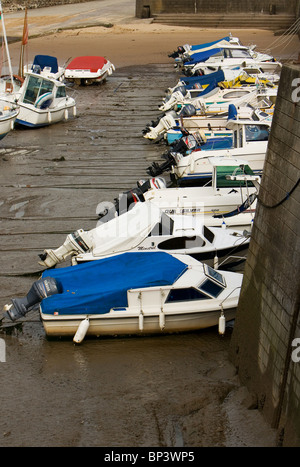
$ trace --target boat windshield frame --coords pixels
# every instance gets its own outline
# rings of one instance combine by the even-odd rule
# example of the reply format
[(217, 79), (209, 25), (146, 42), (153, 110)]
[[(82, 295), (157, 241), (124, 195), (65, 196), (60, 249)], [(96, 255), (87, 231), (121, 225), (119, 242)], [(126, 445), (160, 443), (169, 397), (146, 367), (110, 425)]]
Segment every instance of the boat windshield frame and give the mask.
[(46, 93), (53, 93), (54, 88), (55, 84), (52, 80), (37, 74), (29, 74), (27, 76), (26, 85), (23, 96), (22, 101), (24, 104), (28, 104), (35, 105), (35, 104), (40, 96)]

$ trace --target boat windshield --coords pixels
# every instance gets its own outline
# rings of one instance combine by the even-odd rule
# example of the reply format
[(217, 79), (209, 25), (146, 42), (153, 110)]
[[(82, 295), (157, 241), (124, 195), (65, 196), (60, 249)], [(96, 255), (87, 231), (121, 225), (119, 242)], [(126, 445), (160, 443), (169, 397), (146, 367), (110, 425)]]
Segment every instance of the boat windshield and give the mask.
[(53, 91), (54, 83), (50, 80), (48, 80), (42, 77), (34, 76), (29, 76), (26, 89), (23, 100), (23, 102), (28, 104), (32, 104), (34, 105), (38, 98), (42, 95)]
[(237, 187), (248, 186), (253, 186), (253, 184), (250, 180), (246, 182), (237, 180), (230, 180), (227, 176), (238, 175), (255, 175), (251, 169), (247, 164), (243, 166), (216, 166), (216, 187), (219, 188)]
[(171, 289), (169, 293), (165, 303), (180, 302), (186, 301), (197, 300), (209, 299), (210, 297), (203, 293), (199, 290), (193, 287), (188, 287), (190, 288), (185, 288)]
[(266, 125), (257, 125), (253, 124), (255, 125), (246, 125), (245, 128), (246, 141), (248, 142), (259, 141), (267, 141), (269, 137), (269, 129), (270, 127)]
[(64, 86), (58, 86), (56, 93), (56, 98), (59, 98), (66, 97), (66, 87)]
[(251, 57), (250, 53), (246, 50), (242, 49), (230, 49), (230, 52), (231, 58), (251, 58)]

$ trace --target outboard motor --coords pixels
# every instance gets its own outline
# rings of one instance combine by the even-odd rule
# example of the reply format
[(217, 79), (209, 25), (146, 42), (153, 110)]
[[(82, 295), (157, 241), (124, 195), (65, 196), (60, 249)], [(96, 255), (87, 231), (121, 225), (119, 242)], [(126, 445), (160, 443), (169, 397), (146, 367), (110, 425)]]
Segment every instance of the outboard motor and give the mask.
[(142, 130), (142, 134), (145, 134), (149, 132), (152, 127), (156, 127), (159, 123), (161, 119), (162, 118), (166, 115), (165, 114), (164, 112), (163, 114), (159, 116), (156, 120), (157, 121), (152, 120), (151, 123), (147, 124), (144, 130)]
[(173, 58), (178, 58), (180, 54), (183, 54), (184, 52), (184, 47), (180, 46), (178, 46), (177, 51), (175, 51), (172, 53), (168, 55), (168, 57)]
[(166, 188), (166, 183), (164, 179), (158, 177), (154, 178), (146, 180), (141, 180), (137, 182), (137, 187), (127, 191), (120, 194), (119, 193), (119, 197), (114, 199), (114, 204), (110, 206), (109, 210), (105, 209), (101, 210), (101, 206), (105, 203), (100, 203), (97, 208), (97, 214), (101, 222), (105, 222), (113, 217), (117, 216), (129, 211), (137, 202), (145, 202), (144, 193), (152, 189), (159, 189)]
[(9, 318), (13, 321), (23, 317), (30, 311), (36, 308), (36, 307), (43, 299), (53, 295), (61, 293), (61, 288), (58, 282), (54, 278), (50, 277), (46, 277), (33, 283), (26, 297), (20, 298), (11, 299), (12, 303), (4, 306), (5, 316)]
[(173, 153), (169, 153), (165, 155), (166, 161), (161, 164), (157, 163), (158, 162), (153, 162), (151, 166), (146, 169), (146, 172), (153, 177), (158, 177), (156, 176), (160, 175), (166, 171), (170, 171), (172, 167), (175, 163), (175, 160), (172, 154)]
[(190, 117), (196, 115), (196, 109), (194, 105), (190, 104), (185, 104), (187, 105), (184, 105), (179, 113), (179, 117)]
[(49, 249), (44, 250), (43, 254), (39, 254), (40, 259), (39, 264), (48, 267), (52, 267), (61, 262), (66, 260), (68, 256), (80, 253), (85, 253), (89, 251), (92, 247), (92, 241), (89, 232), (80, 229), (68, 235), (63, 245), (55, 250)]
[(153, 177), (156, 177), (166, 171), (170, 171), (175, 164), (176, 166), (176, 154), (180, 153), (184, 156), (202, 145), (205, 141), (201, 135), (201, 133), (190, 134), (188, 131), (183, 128), (182, 129), (183, 136), (179, 139), (175, 141), (170, 145), (172, 149), (161, 157), (167, 160), (161, 164), (156, 163), (158, 162), (153, 162), (151, 166), (147, 168), (147, 173)]

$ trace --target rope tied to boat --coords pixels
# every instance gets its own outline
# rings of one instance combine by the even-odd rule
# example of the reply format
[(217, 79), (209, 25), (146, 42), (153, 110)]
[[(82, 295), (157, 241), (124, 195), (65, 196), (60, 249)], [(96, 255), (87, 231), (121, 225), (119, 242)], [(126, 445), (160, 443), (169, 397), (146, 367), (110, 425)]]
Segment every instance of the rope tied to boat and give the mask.
[(295, 184), (289, 192), (278, 202), (273, 205), (269, 205), (265, 203), (258, 197), (257, 199), (260, 204), (264, 207), (268, 209), (272, 209), (276, 208), (281, 205), (286, 201), (287, 201), (292, 194), (298, 186), (300, 182), (300, 177)]

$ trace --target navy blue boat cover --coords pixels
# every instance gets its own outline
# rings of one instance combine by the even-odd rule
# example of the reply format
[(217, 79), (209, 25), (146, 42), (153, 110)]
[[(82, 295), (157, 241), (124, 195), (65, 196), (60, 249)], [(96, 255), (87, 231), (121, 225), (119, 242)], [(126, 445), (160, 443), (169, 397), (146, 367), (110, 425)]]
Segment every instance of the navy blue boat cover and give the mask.
[(225, 76), (223, 70), (222, 71), (221, 69), (217, 71), (206, 75), (199, 76), (185, 77), (180, 77), (180, 81), (184, 82), (186, 87), (186, 89), (190, 89), (196, 84), (204, 85), (207, 84), (211, 84), (212, 82), (217, 83), (224, 81), (225, 81)]
[(35, 65), (39, 65), (41, 68), (42, 71), (46, 65), (46, 67), (51, 67), (51, 72), (53, 73), (57, 73), (58, 71), (58, 65), (57, 58), (55, 57), (50, 56), (46, 55), (36, 55), (33, 62), (33, 66)]
[(200, 62), (204, 62), (209, 58), (224, 49), (222, 48), (216, 48), (214, 49), (210, 49), (206, 51), (202, 52), (196, 53), (190, 56), (190, 60), (189, 61), (184, 63), (184, 65), (193, 65)]
[(76, 314), (107, 314), (112, 307), (127, 307), (127, 290), (137, 288), (170, 285), (187, 269), (187, 265), (176, 258), (164, 252), (132, 252), (64, 268), (52, 269), (43, 272), (42, 277), (54, 277), (62, 288), (62, 293), (48, 297), (41, 302), (41, 311), (46, 314), (61, 314), (65, 315)]
[(218, 42), (225, 41), (230, 41), (230, 37), (228, 36), (227, 36), (220, 39), (207, 43), (197, 45), (193, 45), (191, 46), (191, 50), (197, 50), (211, 46), (218, 43)]

